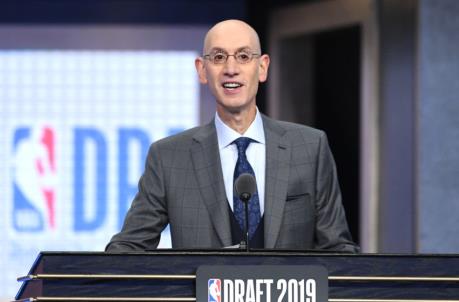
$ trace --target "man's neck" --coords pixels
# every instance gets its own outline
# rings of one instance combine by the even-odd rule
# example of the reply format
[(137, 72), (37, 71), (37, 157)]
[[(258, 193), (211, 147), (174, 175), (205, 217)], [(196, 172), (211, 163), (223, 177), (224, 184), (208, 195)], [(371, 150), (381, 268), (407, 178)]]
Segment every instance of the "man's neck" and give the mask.
[(257, 111), (256, 106), (252, 106), (244, 110), (236, 112), (230, 112), (220, 107), (217, 108), (217, 112), (219, 117), (225, 124), (240, 134), (244, 134), (250, 126), (254, 120), (256, 116)]

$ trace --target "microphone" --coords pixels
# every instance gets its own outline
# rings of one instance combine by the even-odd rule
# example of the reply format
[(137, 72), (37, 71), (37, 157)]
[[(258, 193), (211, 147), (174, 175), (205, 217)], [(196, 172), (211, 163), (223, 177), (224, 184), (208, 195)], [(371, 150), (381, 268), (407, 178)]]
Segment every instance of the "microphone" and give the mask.
[(248, 203), (253, 195), (256, 191), (257, 187), (255, 178), (252, 174), (246, 173), (242, 173), (236, 180), (234, 184), (234, 188), (235, 192), (239, 198), (244, 203), (245, 207), (245, 223), (244, 227), (245, 241), (243, 240), (240, 245), (242, 249), (245, 247), (247, 252), (249, 252), (249, 217)]

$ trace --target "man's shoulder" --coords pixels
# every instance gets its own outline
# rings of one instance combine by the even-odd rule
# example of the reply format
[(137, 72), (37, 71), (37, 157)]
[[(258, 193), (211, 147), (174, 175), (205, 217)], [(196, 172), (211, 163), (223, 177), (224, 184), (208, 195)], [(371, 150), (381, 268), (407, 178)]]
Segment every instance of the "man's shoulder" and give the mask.
[(270, 118), (266, 116), (263, 116), (263, 120), (266, 128), (271, 129), (275, 129), (274, 131), (279, 132), (286, 136), (291, 137), (296, 137), (300, 136), (304, 138), (313, 139), (321, 139), (326, 134), (322, 130), (305, 125), (296, 123), (278, 120)]
[(167, 149), (173, 149), (177, 150), (178, 149), (189, 148), (193, 141), (195, 137), (197, 137), (201, 132), (211, 131), (211, 124), (206, 124), (208, 125), (199, 126), (185, 130), (181, 132), (175, 134), (161, 139), (156, 141), (152, 144), (152, 148)]

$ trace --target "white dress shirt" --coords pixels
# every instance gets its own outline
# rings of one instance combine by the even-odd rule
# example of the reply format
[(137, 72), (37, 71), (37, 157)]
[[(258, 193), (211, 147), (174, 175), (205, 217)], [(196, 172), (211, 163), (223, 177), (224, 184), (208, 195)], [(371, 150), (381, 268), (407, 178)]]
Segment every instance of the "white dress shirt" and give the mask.
[(233, 141), (240, 137), (247, 137), (253, 140), (249, 145), (246, 151), (247, 159), (254, 170), (259, 198), (261, 214), (262, 216), (264, 212), (265, 177), (266, 146), (264, 130), (261, 116), (257, 108), (256, 117), (243, 136), (228, 126), (219, 118), (218, 113), (215, 116), (215, 123), (217, 134), (221, 164), (223, 175), (227, 199), (232, 210), (233, 210), (233, 185), (234, 171), (238, 156), (237, 148)]

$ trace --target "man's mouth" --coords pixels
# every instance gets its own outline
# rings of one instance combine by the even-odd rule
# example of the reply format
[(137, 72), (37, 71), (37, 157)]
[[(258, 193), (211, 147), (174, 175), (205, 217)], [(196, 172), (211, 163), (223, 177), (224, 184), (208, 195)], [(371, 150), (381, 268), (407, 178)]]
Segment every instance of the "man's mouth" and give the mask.
[(231, 90), (239, 88), (243, 86), (241, 83), (235, 82), (226, 82), (222, 84), (223, 88)]

